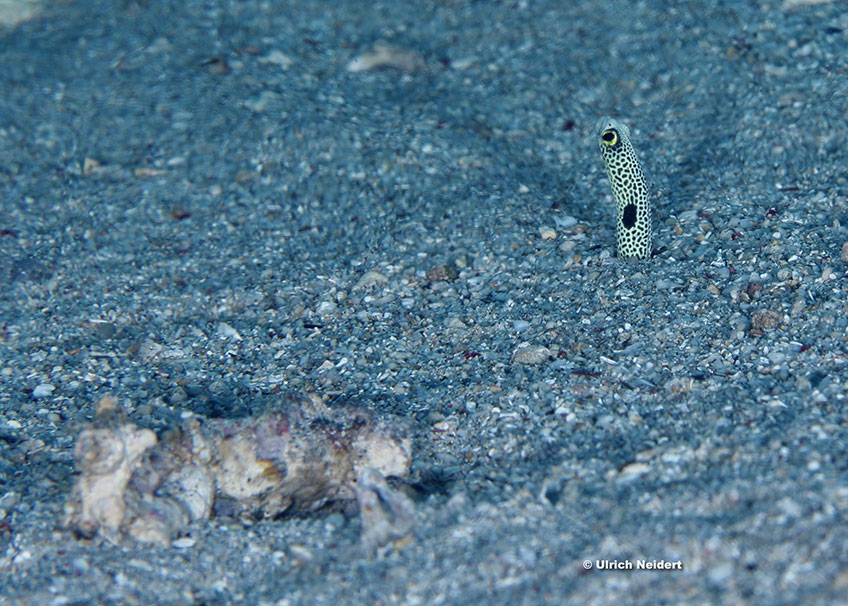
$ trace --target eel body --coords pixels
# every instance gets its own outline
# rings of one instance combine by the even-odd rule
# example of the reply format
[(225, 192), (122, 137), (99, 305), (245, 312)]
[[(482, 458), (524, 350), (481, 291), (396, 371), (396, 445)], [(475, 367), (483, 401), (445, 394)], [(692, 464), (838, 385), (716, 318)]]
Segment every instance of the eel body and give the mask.
[(646, 182), (642, 168), (631, 142), (629, 127), (610, 117), (603, 117), (596, 124), (597, 139), (605, 164), (616, 206), (616, 227), (618, 256), (624, 258), (648, 259), (651, 255), (652, 247), (652, 232), (651, 205)]

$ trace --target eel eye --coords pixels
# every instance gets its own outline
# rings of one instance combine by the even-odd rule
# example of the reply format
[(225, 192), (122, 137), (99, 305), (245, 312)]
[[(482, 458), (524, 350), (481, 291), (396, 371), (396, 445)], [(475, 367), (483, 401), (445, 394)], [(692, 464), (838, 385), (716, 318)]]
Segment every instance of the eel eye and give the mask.
[(601, 138), (608, 146), (613, 147), (619, 142), (619, 135), (615, 129), (607, 129), (602, 133)]

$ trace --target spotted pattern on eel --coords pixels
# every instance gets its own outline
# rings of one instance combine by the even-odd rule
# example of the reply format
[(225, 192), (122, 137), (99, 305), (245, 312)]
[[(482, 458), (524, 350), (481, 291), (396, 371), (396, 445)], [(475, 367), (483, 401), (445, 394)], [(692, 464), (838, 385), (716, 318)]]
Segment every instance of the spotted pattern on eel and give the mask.
[(647, 259), (651, 256), (652, 240), (651, 206), (645, 178), (639, 161), (630, 140), (630, 131), (627, 126), (610, 117), (603, 117), (596, 124), (597, 139), (605, 164), (616, 206), (616, 227), (618, 255), (623, 258), (635, 257), (641, 259)]

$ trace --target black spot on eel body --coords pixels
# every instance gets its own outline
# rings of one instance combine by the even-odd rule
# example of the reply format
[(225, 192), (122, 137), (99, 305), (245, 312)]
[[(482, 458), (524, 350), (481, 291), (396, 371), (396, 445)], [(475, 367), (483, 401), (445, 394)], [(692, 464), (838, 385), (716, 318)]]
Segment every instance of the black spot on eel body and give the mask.
[(626, 205), (623, 211), (623, 215), (622, 220), (624, 227), (629, 229), (634, 227), (636, 223), (637, 215), (637, 208), (635, 204), (631, 203)]

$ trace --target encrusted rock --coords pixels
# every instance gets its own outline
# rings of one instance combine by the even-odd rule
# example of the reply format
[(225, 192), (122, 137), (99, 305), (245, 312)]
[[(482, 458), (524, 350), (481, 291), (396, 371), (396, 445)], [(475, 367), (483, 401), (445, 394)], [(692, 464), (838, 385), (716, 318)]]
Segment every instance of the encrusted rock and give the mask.
[(778, 312), (767, 310), (759, 310), (752, 315), (751, 322), (752, 327), (756, 329), (767, 330), (773, 329), (780, 325), (783, 315)]
[(208, 419), (193, 415), (158, 437), (153, 431), (120, 421), (113, 414), (81, 432), (74, 452), (80, 475), (66, 504), (66, 524), (84, 536), (101, 535), (117, 544), (127, 537), (146, 542), (169, 544), (190, 522), (210, 517), (215, 500), (226, 501), (232, 514), (272, 517), (288, 511), (313, 511), (331, 502), (367, 498), (361, 506), (374, 520), (374, 502), (388, 504), (385, 515), (397, 520), (396, 531), (374, 530), (366, 540), (370, 544), (408, 531), (403, 499), (393, 498), (383, 476), (407, 476), (411, 460), (411, 443), (394, 420), (376, 419), (361, 409), (328, 407), (319, 399), (290, 393), (263, 414), (242, 419)]
[(517, 364), (534, 365), (540, 364), (552, 358), (554, 354), (550, 349), (544, 346), (535, 346), (523, 341), (514, 351), (512, 357), (512, 362)]

